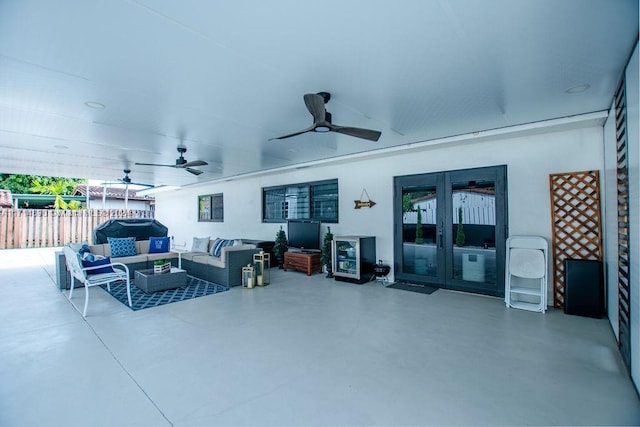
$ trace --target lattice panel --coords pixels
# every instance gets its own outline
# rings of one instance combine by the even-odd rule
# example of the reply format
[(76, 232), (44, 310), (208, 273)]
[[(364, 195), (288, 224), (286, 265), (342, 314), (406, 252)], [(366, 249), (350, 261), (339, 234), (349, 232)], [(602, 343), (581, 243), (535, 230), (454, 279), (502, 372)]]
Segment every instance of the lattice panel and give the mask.
[(560, 308), (564, 307), (564, 261), (568, 259), (601, 260), (602, 251), (599, 174), (597, 170), (577, 172), (550, 175), (550, 187), (552, 207), (552, 221), (554, 272), (554, 307)]

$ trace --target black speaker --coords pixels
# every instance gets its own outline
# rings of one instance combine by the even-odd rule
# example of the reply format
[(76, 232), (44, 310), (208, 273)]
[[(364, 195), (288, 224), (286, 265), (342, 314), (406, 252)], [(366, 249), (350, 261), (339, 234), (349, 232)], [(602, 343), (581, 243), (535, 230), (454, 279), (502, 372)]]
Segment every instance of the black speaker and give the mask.
[(565, 265), (564, 313), (569, 314), (596, 318), (600, 318), (604, 312), (604, 289), (603, 270), (601, 261), (593, 260), (586, 260), (566, 259)]

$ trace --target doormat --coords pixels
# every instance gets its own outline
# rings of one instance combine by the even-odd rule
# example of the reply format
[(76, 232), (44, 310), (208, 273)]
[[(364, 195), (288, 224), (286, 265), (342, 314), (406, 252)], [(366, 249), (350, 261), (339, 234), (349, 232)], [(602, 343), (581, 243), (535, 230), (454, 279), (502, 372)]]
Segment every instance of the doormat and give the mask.
[(426, 294), (431, 294), (440, 288), (424, 285), (405, 282), (396, 282), (386, 286), (386, 288), (397, 289), (415, 292)]
[(187, 285), (179, 288), (155, 292), (147, 294), (136, 286), (132, 279), (130, 288), (132, 303), (132, 307), (129, 307), (126, 291), (126, 286), (120, 285), (111, 286), (111, 291), (109, 292), (106, 285), (100, 285), (104, 290), (126, 306), (135, 311), (167, 304), (177, 302), (228, 291), (229, 287), (213, 283), (187, 275)]

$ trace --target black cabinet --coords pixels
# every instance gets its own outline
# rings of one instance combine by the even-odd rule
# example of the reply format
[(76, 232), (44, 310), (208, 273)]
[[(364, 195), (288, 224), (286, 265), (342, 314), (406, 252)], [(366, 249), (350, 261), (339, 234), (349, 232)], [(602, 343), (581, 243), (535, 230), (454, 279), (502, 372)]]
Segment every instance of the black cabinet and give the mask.
[(604, 311), (604, 286), (602, 262), (594, 260), (588, 260), (566, 259), (565, 265), (564, 313), (568, 314), (577, 315), (588, 317), (600, 318)]

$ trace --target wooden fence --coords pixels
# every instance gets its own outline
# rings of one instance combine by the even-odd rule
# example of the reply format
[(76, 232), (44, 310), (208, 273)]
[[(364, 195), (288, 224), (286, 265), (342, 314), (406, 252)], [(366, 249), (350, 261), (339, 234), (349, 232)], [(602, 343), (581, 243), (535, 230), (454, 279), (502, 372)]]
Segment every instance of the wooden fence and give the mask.
[(58, 247), (69, 243), (87, 242), (91, 243), (93, 229), (110, 218), (154, 218), (154, 212), (141, 210), (93, 209), (83, 210), (7, 209), (0, 209), (0, 249), (25, 248)]

